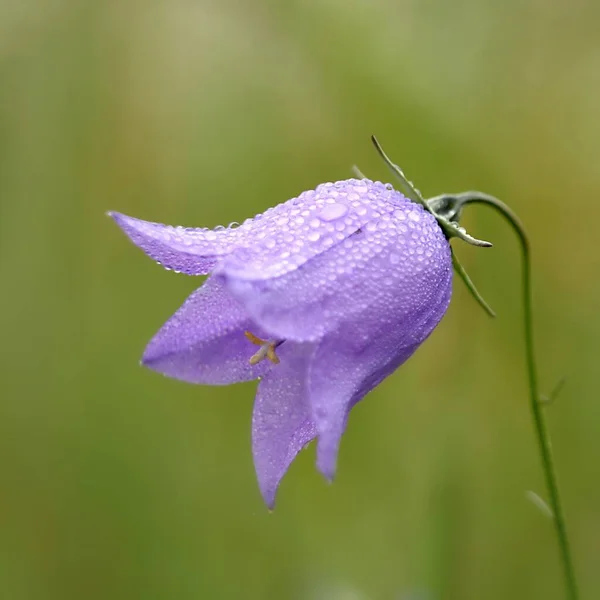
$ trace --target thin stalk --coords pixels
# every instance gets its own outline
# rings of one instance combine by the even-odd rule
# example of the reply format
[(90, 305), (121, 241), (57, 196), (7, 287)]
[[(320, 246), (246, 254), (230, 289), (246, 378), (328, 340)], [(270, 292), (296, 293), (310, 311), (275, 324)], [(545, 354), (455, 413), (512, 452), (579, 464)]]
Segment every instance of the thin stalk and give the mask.
[(518, 236), (522, 251), (522, 262), (524, 322), (524, 331), (526, 347), (527, 368), (530, 392), (530, 407), (541, 458), (550, 504), (553, 514), (555, 527), (568, 596), (569, 600), (578, 600), (579, 596), (576, 578), (558, 484), (549, 435), (538, 387), (534, 347), (532, 307), (530, 244), (523, 225), (519, 218), (506, 204), (494, 197), (480, 192), (470, 191), (451, 196), (461, 204), (484, 204), (492, 207), (508, 221)]

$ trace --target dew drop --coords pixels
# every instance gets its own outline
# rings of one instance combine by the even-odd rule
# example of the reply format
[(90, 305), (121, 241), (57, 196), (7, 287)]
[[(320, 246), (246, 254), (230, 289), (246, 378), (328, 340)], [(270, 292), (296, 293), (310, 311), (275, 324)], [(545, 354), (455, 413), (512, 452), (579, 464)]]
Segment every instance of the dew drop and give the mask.
[(320, 233), (316, 231), (312, 231), (308, 233), (307, 238), (309, 241), (314, 242), (318, 241), (320, 238)]
[(346, 205), (338, 203), (329, 204), (324, 206), (319, 215), (320, 218), (325, 221), (333, 221), (338, 219), (346, 215), (348, 211), (348, 207)]

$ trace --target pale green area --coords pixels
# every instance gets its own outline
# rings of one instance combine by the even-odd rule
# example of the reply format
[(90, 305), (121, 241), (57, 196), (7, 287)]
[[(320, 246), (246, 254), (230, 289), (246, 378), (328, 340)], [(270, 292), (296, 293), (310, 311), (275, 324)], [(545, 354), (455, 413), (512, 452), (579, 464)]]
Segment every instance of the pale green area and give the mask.
[(303, 453), (284, 481), (275, 512), (269, 515), (257, 491), (250, 451), (250, 422), (254, 384), (220, 388), (196, 387), (165, 379), (137, 365), (145, 343), (200, 281), (163, 271), (128, 242), (104, 213), (110, 209), (174, 224), (211, 225), (240, 221), (321, 182), (349, 177), (354, 162), (373, 179), (389, 177), (368, 140), (372, 132), (426, 195), (478, 188), (503, 198), (522, 216), (533, 241), (537, 337), (542, 389), (548, 391), (563, 374), (569, 380), (548, 414), (583, 598), (600, 598), (600, 315), (600, 238), (594, 214), (600, 201), (600, 5), (590, 0), (458, 1), (327, 0), (231, 2), (219, 0), (1, 0), (0, 13), (0, 595), (5, 600), (72, 599), (406, 599), (451, 600), (562, 599), (563, 589), (551, 523), (526, 497), (527, 489), (545, 495), (528, 409), (519, 303), (519, 264), (515, 237), (494, 213), (475, 208), (464, 220), (473, 235), (495, 242), (491, 250), (454, 245), (473, 279), (500, 316), (490, 321), (458, 281), (450, 311), (434, 335), (409, 362), (354, 410), (342, 447), (338, 478), (332, 487), (313, 468), (314, 449)]

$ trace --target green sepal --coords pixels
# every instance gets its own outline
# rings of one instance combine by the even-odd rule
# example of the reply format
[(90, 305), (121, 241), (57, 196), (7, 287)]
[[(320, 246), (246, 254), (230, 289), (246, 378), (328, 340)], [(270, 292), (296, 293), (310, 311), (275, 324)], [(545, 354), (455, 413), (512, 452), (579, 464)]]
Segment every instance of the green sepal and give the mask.
[(496, 313), (489, 305), (482, 296), (477, 289), (469, 276), (459, 261), (453, 249), (451, 247), (451, 253), (453, 266), (456, 272), (461, 278), (474, 298), (489, 316), (496, 318)]
[(429, 201), (425, 200), (418, 189), (406, 177), (400, 167), (391, 161), (379, 143), (375, 136), (371, 136), (372, 141), (376, 149), (390, 170), (392, 171), (399, 181), (401, 190), (407, 198), (421, 205), (434, 216), (448, 239), (456, 237), (472, 245), (482, 247), (491, 247), (492, 243), (475, 238), (467, 233), (465, 229), (459, 225), (456, 221), (450, 220), (445, 216), (434, 211)]
[[(456, 196), (446, 195), (438, 196), (425, 200), (421, 193), (407, 177), (399, 166), (392, 162), (385, 152), (375, 136), (371, 136), (371, 140), (380, 156), (398, 180), (400, 189), (407, 198), (420, 205), (435, 217), (444, 234), (448, 240), (456, 237), (472, 245), (480, 247), (491, 247), (492, 243), (472, 237), (465, 229), (459, 225), (458, 221), (462, 212), (463, 204)], [(489, 316), (495, 317), (495, 313), (478, 291), (451, 248), (452, 261), (454, 269), (464, 282), (471, 294)], [(353, 169), (356, 175), (364, 177), (361, 171), (355, 165)]]

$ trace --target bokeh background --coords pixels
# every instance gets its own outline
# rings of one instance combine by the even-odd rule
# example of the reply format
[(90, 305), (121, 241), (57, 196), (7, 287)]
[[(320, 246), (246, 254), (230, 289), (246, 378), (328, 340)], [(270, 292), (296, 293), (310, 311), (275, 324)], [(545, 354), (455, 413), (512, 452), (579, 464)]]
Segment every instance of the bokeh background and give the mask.
[(493, 212), (475, 207), (464, 219), (471, 232), (496, 244), (490, 251), (455, 245), (470, 274), (500, 316), (490, 321), (457, 280), (452, 304), (441, 326), (413, 358), (354, 410), (342, 446), (337, 481), (330, 487), (314, 469), (314, 448), (302, 453), (283, 482), (274, 514), (267, 513), (256, 486), (249, 445), (254, 384), (223, 388), (197, 387), (166, 379), (138, 365), (145, 343), (201, 280), (165, 272), (132, 246), (104, 213), (110, 209), (173, 224), (213, 226), (241, 220), (325, 181), (347, 178), (354, 163), (374, 179), (390, 178), (368, 141), (372, 132), (426, 195), (479, 187), (508, 201), (526, 223), (533, 245), (536, 333), (542, 388), (549, 391), (564, 374), (568, 383), (548, 414), (583, 598), (600, 598), (600, 405), (599, 401), (600, 293), (597, 211), (600, 198), (600, 4), (591, 0), (412, 0), (93, 0), (1, 0), (0, 15), (0, 596), (8, 600), (69, 599), (489, 599), (564, 598), (552, 523), (526, 497), (527, 490), (545, 494), (528, 408), (521, 326), (519, 251), (513, 234)]

